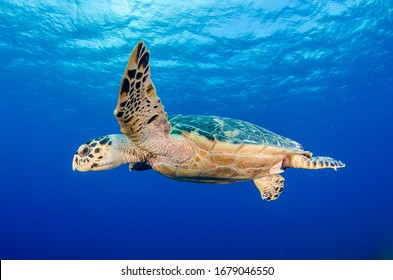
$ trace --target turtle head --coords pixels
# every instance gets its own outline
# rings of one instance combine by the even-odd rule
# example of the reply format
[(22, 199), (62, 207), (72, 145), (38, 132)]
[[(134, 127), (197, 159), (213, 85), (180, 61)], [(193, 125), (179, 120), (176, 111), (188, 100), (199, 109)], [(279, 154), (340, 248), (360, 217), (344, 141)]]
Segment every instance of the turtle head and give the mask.
[(119, 163), (115, 156), (116, 152), (114, 152), (113, 145), (112, 135), (107, 135), (109, 136), (105, 136), (93, 139), (81, 145), (76, 152), (74, 156), (72, 166), (73, 170), (76, 170), (84, 172), (89, 171), (98, 171), (111, 169), (117, 167), (122, 163)]
[(113, 135), (109, 135), (93, 139), (81, 145), (76, 152), (73, 158), (72, 166), (73, 170), (77, 170), (82, 172), (93, 171), (102, 171), (114, 168), (126, 163), (139, 162), (140, 154), (139, 156), (138, 149), (125, 135), (115, 134)]

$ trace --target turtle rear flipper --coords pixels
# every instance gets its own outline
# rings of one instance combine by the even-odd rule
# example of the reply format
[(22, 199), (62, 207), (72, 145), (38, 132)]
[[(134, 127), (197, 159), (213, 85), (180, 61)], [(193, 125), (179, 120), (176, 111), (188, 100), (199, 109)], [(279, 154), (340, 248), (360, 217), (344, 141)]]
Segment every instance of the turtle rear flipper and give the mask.
[(260, 178), (252, 180), (260, 192), (261, 196), (263, 200), (267, 200), (269, 201), (277, 199), (283, 190), (284, 188), (284, 183), (285, 179), (280, 175), (276, 174), (277, 175), (273, 175)]
[(345, 167), (344, 163), (338, 160), (336, 160), (330, 157), (319, 156), (315, 157), (310, 157), (310, 158), (303, 155), (293, 155), (284, 159), (283, 166), (286, 167), (296, 168), (311, 169), (318, 169), (331, 168), (335, 169)]

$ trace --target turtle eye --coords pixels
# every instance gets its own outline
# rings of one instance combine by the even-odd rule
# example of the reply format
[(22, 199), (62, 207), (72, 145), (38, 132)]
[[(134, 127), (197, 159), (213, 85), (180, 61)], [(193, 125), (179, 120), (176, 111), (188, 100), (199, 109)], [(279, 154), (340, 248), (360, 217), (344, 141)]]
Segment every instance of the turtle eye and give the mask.
[(88, 155), (90, 152), (91, 151), (89, 146), (87, 145), (83, 145), (79, 151), (79, 156), (83, 157)]

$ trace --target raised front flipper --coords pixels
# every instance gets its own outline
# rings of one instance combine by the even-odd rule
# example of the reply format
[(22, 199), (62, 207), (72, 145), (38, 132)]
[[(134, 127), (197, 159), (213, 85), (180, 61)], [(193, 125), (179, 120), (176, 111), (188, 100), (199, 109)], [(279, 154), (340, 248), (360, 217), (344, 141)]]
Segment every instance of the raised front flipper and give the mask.
[(285, 179), (280, 175), (276, 174), (277, 175), (273, 175), (256, 179), (252, 180), (260, 192), (261, 196), (263, 200), (267, 200), (269, 201), (277, 199), (280, 195), (284, 188), (284, 183)]
[(121, 131), (139, 147), (152, 152), (160, 152), (158, 142), (168, 139), (171, 131), (171, 127), (166, 114), (159, 98), (156, 94), (155, 88), (150, 78), (150, 54), (142, 40), (135, 47), (129, 59), (127, 67), (123, 76), (119, 92), (118, 103), (114, 113), (121, 127)]
[(123, 76), (119, 92), (118, 103), (114, 113), (120, 125), (122, 132), (138, 147), (154, 155), (170, 158), (174, 161), (181, 163), (191, 158), (193, 154), (192, 147), (186, 143), (182, 137), (170, 135), (172, 129), (163, 106), (157, 94), (150, 76), (150, 53), (142, 40), (135, 47), (131, 55), (126, 69)]

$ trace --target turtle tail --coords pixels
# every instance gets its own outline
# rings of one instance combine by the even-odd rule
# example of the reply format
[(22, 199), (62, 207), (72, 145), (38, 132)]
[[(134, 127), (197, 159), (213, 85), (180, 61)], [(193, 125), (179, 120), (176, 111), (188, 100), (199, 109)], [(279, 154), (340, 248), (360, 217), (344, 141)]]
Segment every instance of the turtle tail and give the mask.
[(339, 168), (345, 167), (345, 164), (342, 162), (329, 157), (320, 156), (314, 157), (307, 157), (303, 155), (293, 155), (284, 159), (283, 166), (286, 167), (294, 168), (311, 169), (317, 169), (332, 168), (336, 171), (338, 167)]

